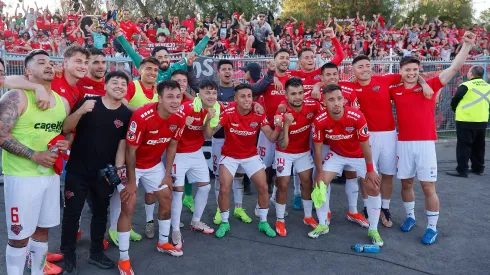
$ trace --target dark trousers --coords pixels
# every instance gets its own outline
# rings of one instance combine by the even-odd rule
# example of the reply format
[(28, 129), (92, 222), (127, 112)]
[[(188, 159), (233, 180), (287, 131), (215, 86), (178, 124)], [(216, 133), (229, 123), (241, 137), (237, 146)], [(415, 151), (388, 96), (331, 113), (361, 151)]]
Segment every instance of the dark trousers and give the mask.
[(479, 173), (483, 172), (484, 168), (485, 144), (485, 139), (486, 129), (470, 127), (466, 124), (458, 122), (456, 123), (457, 143), (456, 151), (457, 163), (457, 171), (461, 173), (468, 173), (469, 166), (468, 163), (469, 159), (471, 162), (471, 167), (473, 171)]
[(99, 253), (103, 251), (103, 239), (106, 231), (108, 208), (110, 202), (110, 198), (114, 191), (114, 187), (108, 184), (105, 180), (101, 180), (96, 178), (89, 178), (76, 174), (67, 172), (65, 183), (65, 205), (62, 222), (61, 247), (61, 251), (66, 254), (70, 254), (74, 253), (76, 248), (77, 234), (79, 226), (79, 221), (84, 204), (87, 196), (91, 197), (92, 207), (91, 206), (92, 214), (91, 225), (90, 229), (91, 243), (90, 253)]

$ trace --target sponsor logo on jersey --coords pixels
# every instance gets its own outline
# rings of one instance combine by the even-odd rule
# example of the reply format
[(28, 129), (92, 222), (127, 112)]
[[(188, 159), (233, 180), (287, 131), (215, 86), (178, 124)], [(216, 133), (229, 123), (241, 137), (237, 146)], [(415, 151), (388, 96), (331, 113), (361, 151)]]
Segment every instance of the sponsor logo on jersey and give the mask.
[(169, 128), (171, 132), (173, 132), (177, 129), (177, 125), (170, 125)]
[(160, 131), (157, 130), (153, 130), (155, 131), (149, 131), (150, 134), (156, 134)]
[(93, 89), (93, 86), (83, 86), (83, 88), (88, 89)]
[(310, 125), (305, 125), (307, 126), (304, 126), (296, 130), (292, 131), (290, 131), (290, 134), (297, 134), (305, 131), (309, 129)]
[(239, 124), (233, 123), (230, 124), (234, 127), (239, 127)]
[(151, 114), (153, 114), (153, 109), (149, 109), (151, 110), (148, 110), (142, 114), (141, 113), (141, 118), (145, 118), (147, 116)]
[(380, 88), (380, 86), (378, 85), (373, 87), (372, 86), (372, 91), (375, 92), (379, 92)]
[(333, 140), (341, 140), (350, 139), (354, 136), (352, 134), (348, 135), (338, 134), (340, 135), (331, 135), (327, 134), (326, 133), (325, 138)]
[(116, 128), (121, 128), (119, 127), (123, 126), (123, 122), (120, 120), (116, 119), (114, 122), (114, 126), (115, 124)]
[(188, 129), (192, 130), (199, 131), (203, 130), (203, 126), (199, 126), (190, 125), (186, 126), (189, 128)]
[(134, 121), (132, 121), (129, 128), (129, 131), (134, 132), (132, 133), (136, 132), (137, 127), (137, 123)]
[(230, 132), (233, 133), (234, 133), (241, 136), (250, 136), (256, 134), (256, 131), (245, 131), (237, 130), (233, 128), (230, 128)]
[(200, 117), (194, 117), (194, 121), (199, 121), (197, 122), (201, 121), (201, 118)]
[(12, 224), (11, 226), (11, 230), (15, 235), (19, 235), (22, 230), (23, 230), (23, 226), (20, 224)]
[(154, 145), (163, 143), (167, 143), (170, 142), (171, 138), (160, 138), (157, 140), (148, 140), (147, 143), (149, 145)]
[(65, 193), (65, 197), (66, 199), (70, 199), (70, 198), (74, 197), (74, 193), (72, 191), (66, 190)]
[(278, 90), (280, 91), (276, 90), (273, 90), (271, 93), (271, 95), (285, 95), (285, 90)]
[(330, 129), (326, 130), (326, 132), (331, 133), (333, 132), (333, 129)]
[(62, 128), (62, 122), (60, 121), (56, 123), (38, 123), (34, 124), (34, 129), (39, 129), (43, 130), (47, 132), (61, 132)]
[(346, 127), (345, 130), (346, 131), (350, 133), (354, 130), (354, 127)]
[(258, 124), (257, 122), (251, 122), (249, 125), (250, 127), (255, 128), (259, 125)]

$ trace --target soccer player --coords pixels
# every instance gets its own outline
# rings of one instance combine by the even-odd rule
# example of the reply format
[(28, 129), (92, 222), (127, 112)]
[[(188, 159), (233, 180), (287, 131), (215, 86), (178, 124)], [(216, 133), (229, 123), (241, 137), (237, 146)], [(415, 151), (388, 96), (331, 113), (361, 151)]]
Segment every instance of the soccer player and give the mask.
[[(225, 140), (219, 164), (219, 178), (220, 182), (219, 201), (220, 214), (222, 221), (219, 228), (216, 232), (216, 236), (219, 238), (225, 237), (226, 232), (230, 230), (230, 225), (228, 221), (229, 215), (229, 195), (231, 186), (237, 169), (241, 168), (256, 185), (258, 192), (258, 200), (260, 217), (259, 230), (264, 232), (271, 237), (275, 237), (276, 233), (270, 226), (267, 221), (268, 205), (268, 192), (265, 172), (263, 163), (257, 154), (255, 145), (258, 132), (260, 130), (273, 142), (277, 139), (279, 132), (271, 129), (266, 116), (254, 113), (252, 105), (253, 99), (251, 86), (248, 84), (241, 84), (235, 87), (235, 98), (236, 106), (226, 110), (221, 115), (219, 125), (213, 129), (210, 126), (210, 120), (215, 114), (214, 110), (209, 110), (208, 117), (204, 126), (204, 136), (207, 138), (211, 137), (213, 133), (223, 127), (225, 134)], [(276, 120), (280, 121), (280, 115)]]
[(276, 184), (277, 188), (276, 199), (276, 232), (281, 236), (286, 236), (287, 232), (285, 226), (284, 214), (286, 206), (286, 201), (289, 182), (293, 165), (296, 173), (298, 174), (302, 184), (302, 200), (304, 208), (304, 223), (314, 228), (319, 224), (312, 216), (312, 210), (313, 206), (311, 198), (312, 186), (312, 175), (313, 161), (310, 151), (310, 140), (311, 126), (314, 118), (321, 110), (321, 106), (316, 100), (304, 100), (305, 93), (301, 79), (294, 77), (285, 82), (287, 105), (287, 109), (284, 115), (284, 124), (277, 141), (274, 163), (273, 165), (276, 170)]
[(155, 91), (155, 86), (156, 86), (159, 67), (159, 62), (156, 58), (152, 57), (147, 57), (141, 61), (140, 66), (138, 70), (141, 77), (139, 80), (135, 80), (129, 83), (128, 92), (123, 102), (130, 110), (134, 112), (141, 107), (146, 104), (150, 103), (154, 103), (158, 101), (158, 95)]
[[(435, 142), (437, 138), (435, 122), (435, 106), (439, 93), (422, 92), (422, 88), (418, 81), (419, 77), (420, 61), (412, 57), (404, 57), (400, 63), (400, 71), (403, 83), (390, 88), (391, 98), (395, 101), (399, 131), (397, 146), (397, 176), (402, 182), (402, 198), (407, 214), (407, 218), (401, 227), (401, 231), (408, 232), (416, 225), (414, 210), (414, 197), (413, 186), (415, 175), (419, 179), (425, 196), (425, 203), (428, 222), (426, 231), (421, 240), (423, 244), (429, 245), (434, 243), (438, 237), (437, 223), (439, 215), (439, 200), (435, 190), (435, 183), (437, 179), (437, 160), (435, 148)], [(427, 84), (431, 87), (433, 91), (440, 91), (461, 68), (474, 44), (476, 35), (467, 31), (462, 38), (463, 46), (449, 67), (437, 76), (427, 80)], [(413, 106), (417, 106), (417, 112), (413, 112)]]
[[(179, 111), (182, 95), (178, 82), (168, 80), (159, 83), (157, 87), (158, 97), (158, 102), (145, 105), (133, 113), (128, 130), (126, 138), (127, 145), (126, 150), (126, 161), (128, 182), (126, 186), (118, 185), (121, 198), (121, 212), (118, 223), (118, 234), (120, 257), (118, 265), (121, 274), (128, 275), (133, 273), (128, 255), (131, 224), (131, 219), (135, 209), (137, 186), (141, 182), (144, 186), (146, 192), (153, 192), (159, 203), (158, 215), (159, 231), (159, 240), (157, 246), (157, 250), (162, 253), (167, 253), (173, 256), (182, 256), (183, 252), (167, 241), (170, 230), (171, 206), (172, 195), (171, 191), (172, 183), (171, 168), (173, 164), (178, 142), (181, 137), (185, 124), (184, 115)], [(161, 158), (166, 149), (166, 166), (170, 169), (165, 169)]]
[[(323, 89), (324, 99), (324, 105), (328, 108), (315, 117), (313, 138), (314, 144), (314, 157), (317, 174), (314, 181), (315, 185), (321, 184), (321, 181), (328, 186), (336, 175), (342, 173), (345, 167), (349, 166), (355, 169), (358, 175), (364, 178), (368, 194), (369, 227), (368, 234), (374, 244), (382, 246), (383, 242), (377, 230), (380, 212), (381, 203), (381, 199), (379, 191), (379, 178), (374, 168), (372, 160), (372, 156), (368, 140), (369, 136), (367, 124), (363, 114), (358, 110), (344, 105), (344, 100), (340, 86), (333, 84), (329, 84)], [(326, 193), (326, 200), (320, 208), (317, 208), (317, 213), (319, 220), (319, 224), (313, 231), (308, 234), (310, 238), (318, 238), (320, 235), (328, 233), (329, 229), (327, 223), (329, 204), (329, 197)], [(322, 159), (322, 148), (324, 139), (328, 139), (330, 146), (330, 152), (325, 159)]]
[[(30, 52), (25, 59), (25, 69), (29, 81), (38, 84), (43, 85), (49, 96), (49, 110), (43, 111), (37, 108), (34, 91), (13, 89), (6, 93), (0, 100), (0, 145), (3, 149), (2, 160), (5, 185), (4, 195), (7, 221), (8, 241), (6, 252), (6, 264), (7, 274), (13, 275), (23, 274), (27, 251), (30, 251), (32, 264), (31, 273), (35, 275), (44, 274), (46, 256), (48, 249), (48, 234), (49, 228), (56, 226), (60, 223), (60, 176), (54, 172), (53, 166), (59, 159), (58, 153), (67, 150), (69, 145), (67, 140), (56, 141), (57, 153), (48, 150), (48, 143), (61, 134), (61, 127), (64, 120), (70, 112), (69, 102), (57, 94), (52, 92), (51, 85), (54, 78), (54, 69), (48, 53), (42, 50), (36, 50)], [(62, 269), (49, 263), (49, 272), (60, 273)]]
[(184, 189), (185, 178), (187, 177), (190, 183), (196, 183), (198, 186), (192, 220), (190, 226), (191, 230), (198, 231), (207, 234), (211, 234), (215, 231), (200, 220), (206, 206), (210, 189), (211, 190), (208, 166), (202, 150), (202, 146), (205, 140), (203, 132), (204, 121), (208, 113), (208, 109), (213, 108), (217, 100), (217, 86), (214, 81), (205, 80), (200, 83), (198, 96), (201, 103), (197, 105), (193, 102), (184, 103), (181, 107), (182, 112), (186, 117), (186, 125), (177, 147), (177, 151), (173, 165), (171, 169), (175, 180), (172, 192), (171, 222), (172, 228), (172, 242), (177, 249), (182, 249), (182, 236), (180, 230), (180, 220), (183, 204), (182, 198)]

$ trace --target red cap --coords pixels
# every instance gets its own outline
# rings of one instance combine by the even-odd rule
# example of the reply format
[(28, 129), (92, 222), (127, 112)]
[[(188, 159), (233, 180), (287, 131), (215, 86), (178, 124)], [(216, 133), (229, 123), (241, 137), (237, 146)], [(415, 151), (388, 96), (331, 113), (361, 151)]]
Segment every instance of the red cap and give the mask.
[(11, 37), (13, 36), (13, 32), (10, 30), (6, 30), (5, 32), (4, 30), (3, 36), (6, 38)]
[(237, 12), (234, 12), (233, 15), (239, 18), (240, 16), (241, 15)]

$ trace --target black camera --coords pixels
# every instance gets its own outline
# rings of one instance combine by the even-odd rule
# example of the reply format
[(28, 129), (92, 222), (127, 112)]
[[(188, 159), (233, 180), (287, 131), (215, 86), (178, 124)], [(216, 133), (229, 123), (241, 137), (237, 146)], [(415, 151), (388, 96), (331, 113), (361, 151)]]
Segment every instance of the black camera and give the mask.
[(112, 165), (111, 164), (107, 164), (106, 168), (101, 169), (99, 172), (100, 177), (106, 179), (110, 185), (116, 186), (121, 183), (121, 180), (117, 173), (117, 169)]

